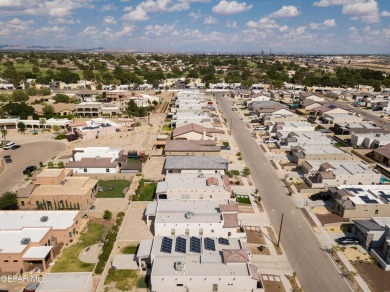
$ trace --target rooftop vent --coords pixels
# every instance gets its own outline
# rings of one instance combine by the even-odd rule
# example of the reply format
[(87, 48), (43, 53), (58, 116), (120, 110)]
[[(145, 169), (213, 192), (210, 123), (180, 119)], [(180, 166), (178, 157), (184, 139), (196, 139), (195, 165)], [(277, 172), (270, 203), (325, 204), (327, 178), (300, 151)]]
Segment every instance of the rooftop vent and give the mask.
[(31, 241), (31, 239), (29, 238), (22, 238), (21, 243), (21, 245), (28, 245)]
[(99, 160), (100, 158), (100, 156), (96, 156), (96, 158), (94, 159)]
[(47, 222), (48, 220), (48, 216), (43, 216), (40, 218), (40, 222)]
[(181, 261), (176, 261), (174, 265), (175, 270), (178, 271), (182, 271), (184, 267), (184, 263)]
[(190, 212), (186, 212), (185, 214), (185, 218), (187, 219), (191, 219), (193, 215), (193, 213), (189, 211)]

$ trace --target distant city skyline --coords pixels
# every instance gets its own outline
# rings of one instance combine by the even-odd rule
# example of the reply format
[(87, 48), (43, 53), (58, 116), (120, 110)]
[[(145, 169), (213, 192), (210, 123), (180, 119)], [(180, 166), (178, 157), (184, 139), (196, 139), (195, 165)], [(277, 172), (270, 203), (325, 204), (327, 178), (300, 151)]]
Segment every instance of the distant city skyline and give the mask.
[(107, 50), (138, 51), (152, 52), (257, 53), (273, 51), (287, 53), (381, 54), (390, 53), (390, 0), (276, 0), (272, 1), (258, 0), (246, 1), (214, 0), (124, 0), (116, 1), (94, 0), (55, 0), (51, 1), (33, 0), (0, 0), (0, 45), (43, 46), (53, 47), (57, 46), (77, 49), (102, 47)]

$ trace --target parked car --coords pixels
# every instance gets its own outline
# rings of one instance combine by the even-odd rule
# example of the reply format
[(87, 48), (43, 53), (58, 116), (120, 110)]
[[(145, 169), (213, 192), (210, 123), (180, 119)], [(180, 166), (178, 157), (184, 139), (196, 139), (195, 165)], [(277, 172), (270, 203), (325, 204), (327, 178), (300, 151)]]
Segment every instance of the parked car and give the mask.
[(233, 108), (230, 110), (234, 111), (238, 111), (238, 109), (237, 108)]
[(15, 150), (21, 147), (21, 145), (17, 144), (14, 145), (10, 148), (13, 150)]
[(23, 292), (35, 292), (38, 287), (39, 287), (40, 283), (34, 282), (32, 282), (28, 284), (23, 290)]
[(267, 143), (265, 144), (269, 143), (273, 143), (277, 142), (277, 140), (273, 138), (267, 138), (263, 140), (263, 143)]
[(253, 129), (256, 130), (266, 130), (269, 128), (266, 126), (257, 126)]
[(78, 136), (75, 134), (69, 134), (67, 135), (66, 136), (66, 137), (68, 141), (69, 142), (74, 141), (78, 139)]
[(342, 237), (335, 240), (335, 241), (340, 244), (343, 245), (358, 245), (360, 242), (358, 238), (354, 237)]
[(229, 150), (232, 148), (228, 145), (223, 145), (219, 147), (221, 148), (219, 149), (224, 150)]
[(251, 119), (255, 119), (258, 117), (255, 115), (251, 115), (247, 117)]
[(310, 199), (310, 200), (314, 201), (319, 200), (328, 200), (330, 199), (330, 195), (327, 193), (323, 192), (319, 192), (319, 193), (314, 194), (309, 197)]
[(6, 163), (12, 163), (12, 160), (10, 155), (4, 155), (3, 157)]
[(35, 166), (29, 166), (24, 169), (26, 170), (23, 170), (23, 174), (28, 175), (30, 173), (31, 173), (37, 169), (37, 167)]
[(15, 145), (17, 144), (14, 142), (8, 142), (8, 143), (4, 145), (3, 149), (6, 150), (10, 149)]

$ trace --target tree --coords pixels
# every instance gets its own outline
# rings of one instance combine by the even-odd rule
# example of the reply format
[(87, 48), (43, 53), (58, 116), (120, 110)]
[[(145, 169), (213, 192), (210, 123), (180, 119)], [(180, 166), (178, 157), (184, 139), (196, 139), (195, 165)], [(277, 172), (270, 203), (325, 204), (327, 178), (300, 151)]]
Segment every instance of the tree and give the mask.
[(40, 126), (42, 129), (42, 133), (45, 129), (46, 121), (46, 118), (40, 118), (39, 121)]
[(51, 118), (55, 115), (55, 111), (53, 105), (49, 104), (45, 104), (42, 109), (44, 115), (46, 119), (50, 119)]
[(8, 115), (13, 116), (18, 116), (22, 119), (28, 119), (28, 117), (33, 115), (35, 110), (34, 109), (34, 108), (28, 105), (24, 102), (20, 103), (16, 103), (10, 102), (4, 106), (4, 111), (8, 113)]
[(65, 94), (57, 93), (53, 98), (56, 104), (57, 103), (68, 103), (70, 102), (70, 98), (69, 96)]
[(6, 138), (8, 133), (8, 131), (5, 126), (0, 130), (2, 137), (2, 138), (4, 141), (5, 142), (6, 142)]
[(95, 79), (95, 76), (92, 70), (86, 69), (87, 70), (83, 70), (83, 76), (85, 80), (92, 81)]
[(248, 177), (246, 176), (250, 175), (250, 169), (248, 167), (244, 167), (243, 172), (242, 170), (242, 174), (244, 177)]
[(0, 210), (17, 210), (18, 208), (18, 202), (16, 193), (12, 192), (5, 192), (7, 193), (3, 193), (3, 194), (0, 198)]
[(25, 132), (27, 127), (26, 127), (25, 123), (21, 122), (18, 122), (17, 127), (19, 132), (23, 133)]
[(103, 219), (107, 220), (111, 220), (112, 216), (112, 212), (108, 210), (105, 210), (103, 215)]
[(25, 91), (21, 90), (16, 90), (12, 93), (11, 97), (12, 101), (17, 102), (23, 102), (28, 101), (29, 97), (27, 93)]

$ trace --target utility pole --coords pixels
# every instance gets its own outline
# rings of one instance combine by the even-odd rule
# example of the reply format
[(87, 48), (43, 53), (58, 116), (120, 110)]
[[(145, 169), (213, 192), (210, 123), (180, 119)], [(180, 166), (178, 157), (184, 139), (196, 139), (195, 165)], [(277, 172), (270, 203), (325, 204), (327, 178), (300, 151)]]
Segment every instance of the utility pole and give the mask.
[(280, 243), (282, 228), (283, 224), (284, 213), (282, 213), (280, 227), (279, 231), (278, 238), (277, 246), (279, 247)]

